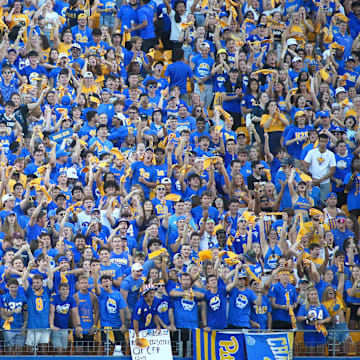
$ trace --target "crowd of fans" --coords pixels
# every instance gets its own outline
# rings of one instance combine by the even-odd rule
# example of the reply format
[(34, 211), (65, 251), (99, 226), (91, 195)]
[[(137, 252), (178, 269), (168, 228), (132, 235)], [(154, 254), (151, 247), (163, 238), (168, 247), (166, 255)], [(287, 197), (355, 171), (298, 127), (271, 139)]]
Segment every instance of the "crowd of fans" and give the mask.
[(6, 353), (28, 347), (46, 351), (49, 341), (57, 354), (68, 350), (69, 328), (79, 351), (92, 344), (96, 333), (103, 343), (114, 343), (116, 355), (126, 351), (129, 329), (134, 329), (138, 346), (144, 345), (139, 330), (168, 328), (173, 339), (180, 337), (186, 355), (192, 329), (305, 329), (304, 340), (309, 354), (325, 353), (326, 342), (336, 342), (348, 354), (353, 346), (349, 330), (360, 329), (360, 267), (359, 246), (360, 186), (360, 133), (358, 129), (360, 114), (360, 1), (345, 0), (263, 0), (201, 0), (132, 0), (123, 4), (121, 0), (0, 0), (0, 161), (1, 227), (0, 305), (1, 325), (0, 340)]

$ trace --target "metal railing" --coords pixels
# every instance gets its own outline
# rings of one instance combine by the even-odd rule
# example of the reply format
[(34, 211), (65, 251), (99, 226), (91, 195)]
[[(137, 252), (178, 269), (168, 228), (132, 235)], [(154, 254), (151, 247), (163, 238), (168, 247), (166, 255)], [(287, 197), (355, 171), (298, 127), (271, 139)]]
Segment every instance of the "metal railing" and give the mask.
[[(79, 340), (75, 338), (73, 329), (67, 329), (68, 333), (67, 347), (63, 349), (55, 348), (50, 336), (52, 330), (46, 329), (48, 335), (47, 342), (42, 344), (36, 344), (37, 331), (32, 331), (27, 334), (23, 332), (23, 338), (19, 337), (20, 332), (18, 332), (15, 343), (9, 342), (5, 334), (6, 330), (0, 330), (0, 356), (26, 355), (31, 356), (46, 355), (50, 356), (79, 355), (89, 355), (93, 357), (113, 356), (115, 351), (116, 356), (131, 355), (128, 334), (125, 334), (125, 340), (121, 341), (114, 341), (113, 334), (113, 330), (109, 329), (99, 329), (91, 336)], [(324, 354), (317, 351), (314, 355), (314, 348), (306, 345), (303, 340), (304, 333), (316, 333), (311, 330), (232, 330), (223, 329), (218, 331), (235, 333), (260, 332), (294, 332), (294, 340), (293, 353), (294, 357), (299, 356), (326, 356), (330, 358), (335, 358), (339, 356), (355, 357), (360, 355), (360, 330), (353, 331), (341, 330), (330, 330), (324, 345)], [(181, 340), (180, 332), (171, 333), (171, 342), (173, 355), (183, 357), (192, 358), (192, 332), (190, 331), (190, 339), (184, 344)], [(30, 341), (32, 340), (32, 345), (27, 345)], [(28, 337), (33, 335), (33, 340)], [(10, 332), (14, 334), (15, 330)], [(25, 345), (20, 344), (23, 341)]]

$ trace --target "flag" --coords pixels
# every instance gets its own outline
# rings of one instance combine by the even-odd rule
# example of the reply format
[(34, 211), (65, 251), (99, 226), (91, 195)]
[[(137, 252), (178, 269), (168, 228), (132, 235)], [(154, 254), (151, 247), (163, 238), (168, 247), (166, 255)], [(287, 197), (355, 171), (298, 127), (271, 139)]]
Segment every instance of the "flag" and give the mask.
[(244, 360), (244, 341), (243, 334), (224, 332), (219, 332), (215, 331), (207, 332), (202, 329), (193, 329), (192, 333), (193, 337), (193, 360), (214, 360), (229, 359)]
[(281, 360), (292, 360), (293, 356), (293, 333), (248, 333), (244, 334), (247, 353), (248, 359), (258, 359), (275, 360), (280, 358), (279, 355), (281, 355)]

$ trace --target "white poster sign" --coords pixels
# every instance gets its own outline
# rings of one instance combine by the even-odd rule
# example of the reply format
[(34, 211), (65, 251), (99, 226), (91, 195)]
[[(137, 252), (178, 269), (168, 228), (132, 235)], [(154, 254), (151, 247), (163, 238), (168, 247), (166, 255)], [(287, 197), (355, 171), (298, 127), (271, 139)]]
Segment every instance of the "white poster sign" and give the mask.
[(162, 329), (159, 334), (157, 330), (154, 329), (150, 330), (144, 330), (139, 332), (139, 336), (142, 343), (141, 347), (136, 345), (136, 336), (134, 331), (130, 330), (129, 336), (131, 352), (132, 356), (132, 360), (158, 360), (162, 359), (171, 360), (173, 359), (171, 346), (170, 335), (168, 330)]

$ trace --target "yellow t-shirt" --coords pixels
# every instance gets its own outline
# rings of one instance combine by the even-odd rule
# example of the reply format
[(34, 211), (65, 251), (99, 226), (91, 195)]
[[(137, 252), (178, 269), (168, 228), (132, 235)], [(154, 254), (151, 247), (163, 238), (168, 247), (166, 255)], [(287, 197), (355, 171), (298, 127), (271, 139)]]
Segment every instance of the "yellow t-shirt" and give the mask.
[[(285, 129), (285, 125), (281, 122), (280, 118), (281, 116), (284, 120), (285, 119), (287, 118), (282, 114), (277, 115), (279, 116), (272, 120), (270, 127), (267, 129), (264, 128), (264, 131), (267, 132), (273, 132), (282, 131)], [(263, 128), (264, 126), (264, 124), (269, 120), (270, 116), (269, 114), (265, 114), (263, 115), (262, 115), (260, 124)]]
[(66, 44), (62, 42), (61, 41), (57, 49), (59, 53), (60, 55), (60, 53), (64, 53), (68, 55), (72, 55), (70, 53), (70, 49), (72, 45), (73, 44)]
[[(313, 237), (311, 241), (310, 239), (310, 243), (320, 243), (320, 239), (318, 231), (315, 231)], [(307, 232), (309, 232), (313, 230), (313, 222), (311, 221), (307, 221), (309, 222), (304, 223), (304, 227), (306, 228)], [(322, 224), (321, 227), (322, 225), (323, 232), (330, 230), (328, 224)]]

